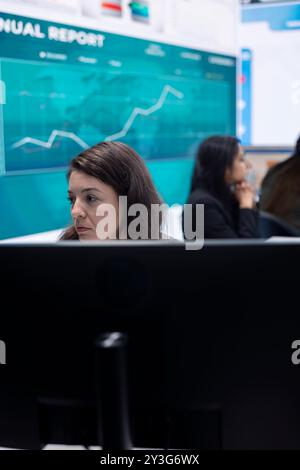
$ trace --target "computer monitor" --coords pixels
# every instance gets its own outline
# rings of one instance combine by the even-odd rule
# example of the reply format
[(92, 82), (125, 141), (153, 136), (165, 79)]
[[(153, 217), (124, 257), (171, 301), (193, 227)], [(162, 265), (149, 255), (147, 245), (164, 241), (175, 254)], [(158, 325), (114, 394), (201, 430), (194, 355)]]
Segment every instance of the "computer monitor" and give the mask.
[(99, 334), (109, 331), (127, 332), (128, 338), (128, 384), (130, 420), (133, 444), (142, 447), (169, 448), (269, 448), (300, 448), (300, 369), (292, 360), (292, 343), (300, 337), (299, 286), (300, 245), (243, 241), (217, 242), (210, 241), (200, 251), (186, 251), (184, 244), (172, 242), (115, 242), (102, 244), (69, 242), (46, 245), (0, 245), (0, 286), (2, 303), (0, 323), (0, 339), (6, 348), (5, 365), (0, 363), (0, 445), (21, 448), (36, 448), (45, 443), (57, 443), (92, 445), (98, 444), (95, 382), (94, 341)]

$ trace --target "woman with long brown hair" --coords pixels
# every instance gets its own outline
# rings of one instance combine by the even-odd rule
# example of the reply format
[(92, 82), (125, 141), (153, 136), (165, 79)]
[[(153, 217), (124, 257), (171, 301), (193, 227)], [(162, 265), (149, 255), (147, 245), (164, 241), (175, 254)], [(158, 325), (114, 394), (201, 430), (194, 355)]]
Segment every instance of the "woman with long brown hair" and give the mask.
[[(155, 232), (151, 215), (151, 205), (161, 205), (161, 200), (155, 188), (148, 170), (142, 158), (131, 148), (125, 144), (118, 142), (102, 142), (82, 152), (71, 161), (67, 175), (69, 187), (68, 192), (71, 208), (73, 224), (65, 230), (60, 239), (65, 240), (79, 240), (83, 241), (90, 240), (128, 238), (127, 228), (134, 218), (131, 212), (124, 214), (124, 199), (126, 202), (126, 211), (138, 203), (148, 210), (146, 223), (147, 227), (147, 237), (151, 238), (151, 233)], [(116, 220), (108, 228), (103, 222), (101, 231), (99, 227), (103, 221), (105, 214), (111, 208)], [(119, 201), (122, 196), (123, 205), (121, 214)], [(122, 225), (122, 238), (120, 235), (121, 231), (120, 220)], [(160, 220), (156, 229), (160, 230)]]

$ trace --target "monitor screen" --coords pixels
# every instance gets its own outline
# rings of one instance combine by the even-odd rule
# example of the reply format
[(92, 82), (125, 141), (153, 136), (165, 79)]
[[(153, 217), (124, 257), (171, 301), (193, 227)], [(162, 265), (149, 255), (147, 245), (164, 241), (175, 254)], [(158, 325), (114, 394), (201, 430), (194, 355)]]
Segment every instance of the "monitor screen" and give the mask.
[(101, 444), (96, 407), (97, 395), (94, 341), (103, 332), (125, 332), (129, 338), (126, 355), (130, 425), (134, 446), (157, 448), (299, 448), (300, 382), (293, 344), (299, 337), (300, 318), (297, 306), (299, 301), (298, 279), (295, 273), (300, 261), (300, 244), (251, 242), (208, 242), (200, 251), (186, 251), (184, 244), (163, 242), (119, 242), (98, 244), (63, 242), (51, 245), (15, 245), (4, 244), (0, 246), (0, 286), (3, 305), (1, 310), (0, 337), (4, 361), (0, 365), (0, 445), (22, 448), (37, 448), (47, 443), (61, 443), (90, 445)]

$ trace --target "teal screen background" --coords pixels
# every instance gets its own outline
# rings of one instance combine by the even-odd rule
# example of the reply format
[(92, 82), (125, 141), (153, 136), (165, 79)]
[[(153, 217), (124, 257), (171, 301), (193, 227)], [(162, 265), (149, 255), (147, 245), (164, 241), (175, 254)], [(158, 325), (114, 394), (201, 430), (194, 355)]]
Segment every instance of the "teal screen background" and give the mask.
[[(132, 146), (146, 161), (160, 194), (168, 204), (184, 203), (188, 193), (195, 152), (200, 142), (208, 136), (216, 133), (236, 134), (236, 65), (235, 58), (171, 45), (106, 33), (103, 47), (82, 46), (77, 43), (64, 43), (47, 39), (48, 25), (65, 26), (39, 20), (2, 14), (0, 18), (26, 23), (38, 24), (45, 35), (44, 39), (0, 31), (0, 79), (6, 90), (5, 104), (0, 105), (0, 199), (2, 218), (0, 229), (0, 239), (51, 230), (65, 226), (70, 222), (69, 207), (67, 200), (66, 168), (70, 160), (85, 148), (103, 140), (120, 140)], [(101, 33), (83, 29), (87, 32)]]

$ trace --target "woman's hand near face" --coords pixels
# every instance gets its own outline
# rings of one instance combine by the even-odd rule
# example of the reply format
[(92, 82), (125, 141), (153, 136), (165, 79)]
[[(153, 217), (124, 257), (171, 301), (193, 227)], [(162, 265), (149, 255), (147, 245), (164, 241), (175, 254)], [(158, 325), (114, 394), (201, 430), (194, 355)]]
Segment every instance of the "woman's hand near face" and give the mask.
[(236, 185), (235, 196), (237, 199), (239, 203), (240, 208), (245, 208), (252, 209), (254, 208), (255, 200), (255, 190), (252, 185), (244, 181), (244, 182), (239, 183)]

